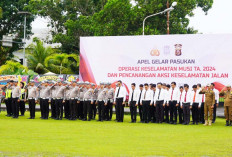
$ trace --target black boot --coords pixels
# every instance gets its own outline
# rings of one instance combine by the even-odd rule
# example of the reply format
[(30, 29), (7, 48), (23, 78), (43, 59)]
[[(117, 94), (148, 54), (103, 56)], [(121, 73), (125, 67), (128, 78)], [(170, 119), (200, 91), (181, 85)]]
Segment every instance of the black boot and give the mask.
[(226, 121), (226, 125), (224, 126), (229, 126), (229, 121)]
[(232, 126), (232, 121), (230, 121), (230, 126)]

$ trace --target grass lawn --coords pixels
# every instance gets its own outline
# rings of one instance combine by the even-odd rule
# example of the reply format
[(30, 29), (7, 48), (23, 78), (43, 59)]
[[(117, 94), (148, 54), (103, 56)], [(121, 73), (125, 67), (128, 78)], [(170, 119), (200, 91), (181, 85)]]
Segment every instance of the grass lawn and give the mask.
[(212, 126), (194, 125), (182, 126), (184, 125), (155, 124), (129, 123), (130, 119), (129, 115), (125, 116), (125, 123), (116, 123), (115, 121), (103, 122), (92, 121), (90, 122), (62, 120), (63, 121), (49, 120), (43, 120), (39, 119), (41, 113), (36, 113), (36, 120), (31, 120), (27, 119), (29, 115), (28, 111), (25, 117), (19, 117), (19, 119), (13, 119), (5, 116), (6, 112), (1, 112), (0, 117), (0, 156), (171, 156), (169, 157), (178, 156), (232, 156), (232, 127), (225, 127), (225, 120), (218, 118), (216, 123)]

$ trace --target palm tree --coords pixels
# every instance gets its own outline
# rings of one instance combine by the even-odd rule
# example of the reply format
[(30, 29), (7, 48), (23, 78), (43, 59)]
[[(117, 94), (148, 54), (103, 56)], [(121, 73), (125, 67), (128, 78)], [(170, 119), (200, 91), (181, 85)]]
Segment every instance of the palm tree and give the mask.
[(78, 70), (79, 63), (79, 59), (78, 55), (74, 54), (69, 54), (63, 53), (61, 54), (54, 54), (50, 56), (45, 59), (45, 66), (52, 72), (62, 74), (72, 74), (76, 73), (71, 69), (73, 68), (71, 68), (74, 64)]
[(29, 52), (27, 52), (28, 68), (40, 74), (44, 74), (45, 73), (50, 71), (46, 68), (45, 62), (44, 62), (46, 58), (54, 53), (53, 49), (49, 46), (48, 47), (44, 47), (44, 43), (40, 40), (38, 38), (34, 38), (33, 41), (37, 44), (32, 44), (28, 46), (29, 50)]
[(0, 68), (0, 74), (3, 75), (12, 75), (17, 74), (21, 72), (22, 72), (26, 73), (28, 70), (28, 68), (22, 65), (18, 62), (12, 61), (10, 60), (5, 63), (7, 64), (2, 65)]

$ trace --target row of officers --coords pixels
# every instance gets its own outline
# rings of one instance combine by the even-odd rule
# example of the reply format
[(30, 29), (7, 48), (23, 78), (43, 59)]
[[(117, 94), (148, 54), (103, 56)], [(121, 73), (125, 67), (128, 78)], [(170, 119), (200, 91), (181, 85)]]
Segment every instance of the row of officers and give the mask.
[[(122, 86), (122, 81), (118, 80), (116, 89), (112, 88), (111, 83), (100, 83), (100, 87), (96, 87), (96, 85), (88, 82), (78, 82), (74, 81), (70, 83), (57, 80), (57, 82), (44, 81), (37, 87), (32, 80), (26, 87), (22, 81), (18, 87), (18, 81), (10, 81), (6, 86), (2, 88), (6, 92), (5, 100), (7, 111), (7, 116), (11, 116), (14, 118), (18, 118), (20, 109), (22, 117), (25, 112), (25, 102), (28, 101), (30, 113), (30, 119), (35, 119), (35, 107), (36, 103), (40, 103), (41, 115), (41, 119), (48, 119), (49, 115), (49, 104), (51, 104), (51, 118), (58, 120), (62, 120), (64, 111), (64, 118), (71, 120), (79, 119), (85, 121), (95, 119), (97, 112), (99, 116), (98, 121), (107, 121), (112, 120), (113, 108), (115, 104), (116, 118), (116, 122), (123, 122), (124, 116), (124, 108), (126, 105), (126, 97), (127, 93), (126, 88)], [(231, 88), (229, 85), (220, 91), (216, 90), (213, 83), (209, 84), (205, 87), (201, 87), (201, 84), (193, 85), (191, 89), (188, 84), (183, 84), (185, 86), (177, 87), (175, 82), (172, 82), (170, 86), (162, 83), (152, 84), (140, 84), (138, 89), (136, 88), (136, 84), (132, 83), (129, 93), (128, 106), (130, 107), (131, 119), (131, 123), (135, 123), (137, 120), (137, 107), (139, 111), (140, 122), (145, 123), (153, 122), (154, 123), (164, 123), (177, 124), (177, 122), (186, 125), (190, 124), (190, 112), (192, 112), (192, 124), (202, 123), (205, 125), (212, 125), (216, 120), (216, 111), (219, 101), (219, 95), (224, 97), (225, 100), (224, 105), (226, 122), (226, 126), (232, 125), (232, 95)]]

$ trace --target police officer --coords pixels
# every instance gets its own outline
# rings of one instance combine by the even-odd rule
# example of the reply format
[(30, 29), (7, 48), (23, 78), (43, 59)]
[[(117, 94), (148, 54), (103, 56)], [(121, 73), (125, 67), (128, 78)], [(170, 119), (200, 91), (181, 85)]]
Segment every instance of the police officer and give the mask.
[(99, 117), (98, 121), (103, 121), (105, 118), (105, 105), (107, 100), (106, 96), (107, 92), (107, 89), (104, 88), (105, 83), (101, 82), (100, 85), (100, 89), (98, 91), (97, 103), (98, 107), (98, 111)]
[(149, 106), (153, 104), (153, 91), (148, 88), (148, 84), (146, 82), (144, 85), (144, 90), (142, 92), (140, 103), (142, 104), (143, 110), (143, 115), (144, 121), (142, 122), (146, 123), (149, 123), (149, 114), (150, 114), (149, 110)]
[(50, 90), (51, 94), (51, 118), (54, 119), (56, 118), (56, 111), (55, 102), (56, 98), (55, 97), (56, 92), (57, 91), (53, 90), (53, 85), (54, 87), (55, 83), (54, 81), (50, 81), (49, 84), (50, 88), (51, 86), (52, 88), (51, 92)]
[[(172, 82), (171, 84), (171, 88), (169, 90), (167, 96), (168, 94), (167, 106), (169, 106), (170, 112), (170, 120), (170, 124), (176, 124), (177, 122), (177, 109), (179, 105), (179, 90), (176, 86), (176, 82)], [(167, 120), (169, 120), (169, 118), (167, 118), (168, 117), (169, 117), (168, 113), (166, 113), (166, 119)]]
[(127, 93), (125, 88), (122, 86), (122, 82), (120, 79), (117, 83), (118, 86), (115, 91), (114, 103), (116, 106), (117, 122), (123, 122), (124, 115), (124, 111), (126, 96)]
[(220, 96), (224, 96), (224, 111), (226, 122), (226, 126), (230, 126), (228, 125), (232, 126), (232, 94), (231, 87), (232, 86), (228, 85), (227, 86), (223, 88), (219, 94)]
[(44, 81), (43, 81), (42, 85), (38, 87), (38, 89), (40, 93), (40, 99), (41, 115), (41, 119), (48, 119), (49, 115), (49, 103), (51, 100), (51, 92), (52, 87), (48, 85), (48, 81), (46, 80)]
[(21, 114), (20, 116), (24, 116), (25, 110), (25, 101), (26, 103), (25, 94), (25, 87), (24, 89), (25, 85), (24, 82), (20, 82), (21, 94), (20, 98), (19, 107)]
[(86, 83), (82, 82), (80, 82), (79, 96), (78, 107), (78, 115), (77, 116), (79, 119), (80, 120), (84, 119), (83, 106), (84, 108), (83, 104), (84, 106), (84, 95), (87, 90), (86, 87)]
[(183, 108), (184, 121), (183, 125), (188, 125), (190, 122), (190, 107), (192, 104), (192, 93), (189, 89), (189, 85), (188, 84), (184, 84), (184, 92), (183, 90), (180, 103), (182, 110)]
[[(157, 89), (154, 97), (153, 100), (156, 107), (156, 123), (162, 123), (163, 121), (163, 119), (164, 115), (163, 117), (164, 112), (163, 112), (165, 104), (167, 101), (167, 90), (163, 89), (162, 87), (162, 83), (158, 83), (157, 85)], [(175, 121), (174, 124), (176, 124)]]
[(219, 105), (219, 91), (215, 88), (215, 84), (213, 83), (211, 83), (211, 89), (214, 91), (215, 95), (215, 102), (213, 110), (213, 118), (212, 123), (215, 123), (216, 119), (216, 114), (217, 108)]
[(88, 121), (91, 121), (92, 119), (92, 110), (93, 98), (92, 100), (93, 93), (93, 89), (91, 87), (91, 83), (87, 82), (85, 82), (86, 86), (86, 90), (87, 89), (85, 93), (84, 94), (83, 100), (84, 100), (83, 110), (84, 112), (84, 118), (81, 120), (86, 121), (87, 121), (87, 115), (88, 117)]
[(9, 87), (12, 89), (12, 104), (13, 118), (18, 118), (19, 114), (19, 105), (21, 93), (21, 90), (19, 86), (18, 85), (18, 81), (14, 81), (14, 82), (13, 86)]
[(56, 97), (55, 101), (56, 115), (55, 121), (56, 120), (62, 120), (63, 116), (63, 104), (65, 101), (64, 102), (65, 97), (65, 93), (66, 87), (62, 85), (62, 80), (60, 79), (58, 79), (57, 82), (53, 88), (54, 91), (55, 89), (55, 99)]
[[(207, 125), (212, 125), (213, 115), (213, 110), (215, 102), (215, 94), (213, 90), (211, 88), (209, 83), (207, 86), (207, 89), (206, 89), (203, 87), (201, 91), (200, 90), (199, 94), (205, 94), (205, 100), (204, 109), (205, 121), (205, 125), (204, 123), (205, 127)], [(208, 122), (208, 114), (210, 118), (209, 123)]]
[(70, 115), (69, 101), (70, 99), (70, 92), (72, 88), (72, 86), (69, 86), (72, 84), (68, 81), (64, 81), (63, 83), (63, 87), (64, 85), (66, 87), (65, 94), (65, 102), (63, 103), (64, 107), (64, 111), (65, 117), (63, 118), (68, 119), (69, 119)]
[(11, 106), (12, 102), (12, 89), (11, 91), (10, 87), (13, 86), (13, 80), (11, 80), (6, 84), (8, 85), (6, 85), (2, 88), (5, 92), (5, 98), (4, 100), (6, 105), (7, 115), (5, 116), (9, 117), (13, 115), (12, 108), (12, 104)]
[(35, 119), (35, 106), (37, 102), (38, 98), (38, 91), (36, 86), (35, 85), (34, 79), (33, 81), (32, 79), (27, 87), (25, 87), (27, 95), (27, 99), (29, 103), (30, 117), (27, 119)]
[(92, 109), (93, 117), (91, 118), (95, 119), (97, 110), (96, 105), (96, 103), (98, 95), (98, 89), (95, 84), (92, 84), (91, 88), (93, 89), (93, 100)]
[(140, 122), (143, 123), (144, 122), (143, 115), (143, 109), (141, 101), (141, 98), (143, 90), (143, 84), (140, 84), (139, 87), (139, 91), (138, 102), (139, 114), (140, 118)]
[(76, 81), (72, 81), (71, 87), (70, 85), (69, 88), (70, 92), (69, 97), (69, 102), (70, 116), (69, 120), (76, 120), (77, 118), (77, 104), (79, 91), (79, 87), (77, 85)]
[(107, 120), (111, 121), (112, 119), (113, 112), (113, 108), (114, 94), (114, 88), (112, 88), (111, 83), (107, 83), (108, 87), (107, 85), (108, 88), (106, 97), (107, 103), (107, 111), (105, 112), (107, 112), (106, 116)]
[(133, 83), (131, 85), (131, 91), (129, 93), (129, 97), (128, 104), (130, 108), (131, 118), (131, 123), (136, 123), (137, 111), (138, 101), (139, 91), (136, 90), (135, 87), (136, 89), (136, 85), (137, 84)]

